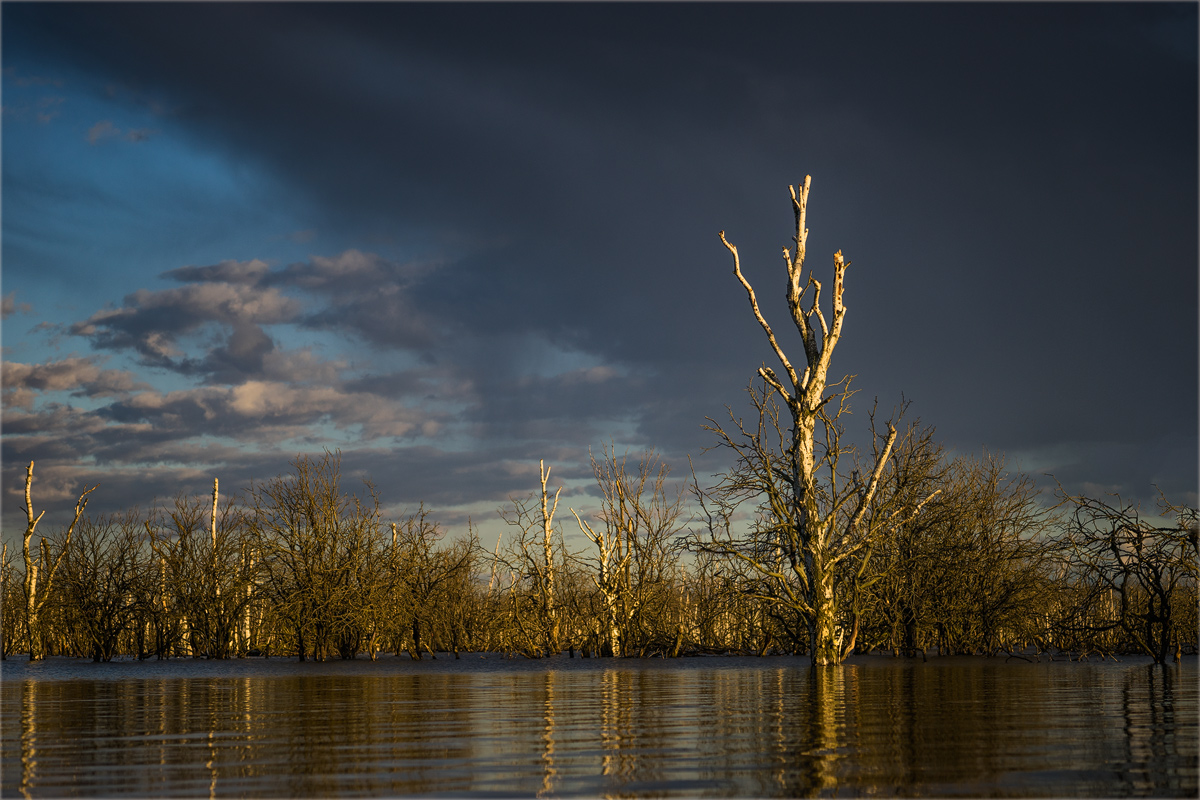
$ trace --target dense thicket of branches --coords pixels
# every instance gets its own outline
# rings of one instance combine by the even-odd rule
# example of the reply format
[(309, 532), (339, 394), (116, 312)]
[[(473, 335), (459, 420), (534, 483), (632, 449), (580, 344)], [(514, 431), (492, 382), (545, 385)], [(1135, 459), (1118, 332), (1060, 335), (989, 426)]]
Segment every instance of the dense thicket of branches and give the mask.
[[(679, 656), (698, 653), (807, 653), (809, 628), (790, 596), (797, 580), (776, 540), (753, 533), (771, 531), (769, 519), (742, 519), (702, 490), (691, 507), (664, 463), (651, 452), (634, 461), (608, 448), (593, 464), (600, 509), (591, 515), (572, 511), (573, 549), (555, 516), (557, 494), (545, 484), (501, 512), (512, 525), (493, 549), (481, 546), (473, 529), (449, 537), (423, 507), (399, 520), (385, 520), (369, 483), (357, 493), (344, 490), (337, 455), (296, 459), (289, 473), (248, 488), (241, 498), (179, 497), (164, 507), (105, 516), (80, 515), (71, 527), (30, 542), (30, 563), (53, 581), (28, 581), (23, 561), (5, 547), (1, 567), (3, 653), (111, 658), (284, 656), (320, 659), (406, 653), (415, 658), (484, 650), (536, 658), (562, 652), (591, 656)], [(948, 457), (925, 429), (912, 425), (898, 438), (866, 513), (873, 533), (833, 586), (838, 594), (837, 647), (847, 653), (873, 650), (900, 656), (939, 654), (1148, 654), (1161, 661), (1197, 647), (1197, 511), (1163, 502), (1153, 523), (1121, 501), (1060, 495), (1049, 509), (1026, 476), (1008, 473), (1000, 456)]]

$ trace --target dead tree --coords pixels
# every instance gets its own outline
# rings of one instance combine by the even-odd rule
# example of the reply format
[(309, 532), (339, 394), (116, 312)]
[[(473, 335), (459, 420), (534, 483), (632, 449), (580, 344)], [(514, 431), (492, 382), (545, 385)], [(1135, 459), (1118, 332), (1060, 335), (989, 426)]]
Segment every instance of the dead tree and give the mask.
[[(512, 498), (510, 508), (501, 508), (500, 513), (505, 522), (517, 529), (518, 533), (511, 541), (509, 551), (502, 556), (497, 555), (496, 563), (522, 577), (523, 581), (528, 581), (527, 589), (535, 605), (532, 615), (536, 633), (530, 634), (531, 646), (549, 656), (559, 652), (562, 627), (561, 610), (555, 583), (566, 557), (561, 532), (555, 528), (554, 519), (562, 486), (550, 497), (547, 485), (550, 473), (543, 461), (539, 461), (540, 497)], [(521, 619), (519, 624), (524, 627), (526, 620)]]
[(624, 502), (625, 492), (617, 492), (617, 474), (624, 475), (623, 464), (617, 469), (609, 468), (613, 459), (606, 450), (604, 466), (598, 465), (593, 456), (592, 461), (598, 484), (605, 490), (605, 511), (602, 529), (598, 532), (571, 508), (581, 531), (597, 548), (595, 559), (596, 574), (592, 579), (600, 593), (603, 602), (599, 637), (604, 653), (618, 657), (622, 655), (622, 591), (623, 579), (632, 555), (632, 548), (624, 546), (633, 522)]
[[(12, 608), (9, 591), (11, 566), (7, 543), (6, 541), (0, 547), (0, 602), (8, 609)], [(9, 613), (0, 618), (0, 661), (6, 660), (10, 641), (10, 626), (13, 615)]]
[(81, 519), (60, 570), (57, 589), (67, 641), (72, 643), (74, 652), (90, 656), (96, 662), (112, 660), (121, 650), (122, 640), (130, 633), (138, 642), (138, 656), (143, 655), (145, 601), (147, 584), (154, 581), (153, 554), (146, 546), (147, 535), (142, 516), (135, 508), (126, 512), (98, 517), (88, 516)]
[[(762, 504), (757, 544), (770, 543), (768, 552), (752, 552), (730, 540), (707, 544), (744, 559), (782, 591), (778, 599), (798, 611), (806, 623), (811, 658), (814, 664), (840, 663), (852, 649), (839, 645), (843, 609), (839, 608), (837, 584), (853, 566), (850, 560), (870, 543), (868, 518), (898, 432), (890, 421), (885, 434), (875, 437), (872, 461), (845, 478), (837, 474), (837, 455), (852, 451), (840, 445), (841, 427), (839, 418), (846, 410), (848, 379), (830, 385), (827, 378), (832, 355), (842, 333), (847, 308), (843, 302), (844, 278), (848, 265), (840, 251), (835, 253), (831, 321), (821, 307), (822, 284), (804, 265), (807, 238), (806, 215), (811, 178), (806, 176), (803, 187), (791, 189), (795, 222), (794, 249), (782, 248), (787, 274), (786, 301), (803, 346), (806, 365), (802, 372), (791, 362), (761, 311), (753, 287), (742, 272), (737, 248), (720, 232), (720, 239), (733, 257), (733, 272), (747, 293), (752, 311), (785, 373), (781, 379), (773, 368), (763, 365), (757, 372), (765, 383), (763, 390), (750, 389), (760, 423), (750, 430), (731, 414), (732, 430), (712, 423), (721, 443), (737, 452), (740, 463), (724, 482), (723, 501), (735, 505), (752, 498)], [(775, 394), (781, 399), (791, 420), (781, 420), (774, 405)], [(817, 422), (822, 422), (826, 440), (818, 447)], [(828, 478), (818, 474), (828, 467)]]
[(1138, 649), (1151, 656), (1157, 664), (1165, 662), (1170, 652), (1171, 639), (1179, 636), (1177, 612), (1181, 607), (1196, 607), (1198, 567), (1197, 510), (1160, 499), (1160, 514), (1176, 516), (1175, 526), (1157, 526), (1143, 519), (1137, 505), (1125, 504), (1116, 494), (1105, 500), (1067, 494), (1060, 489), (1063, 504), (1068, 508), (1065, 536), (1062, 544), (1070, 575), (1079, 590), (1075, 603), (1069, 609), (1062, 627), (1084, 629), (1092, 633), (1116, 629), (1124, 633)]
[(667, 485), (669, 469), (652, 450), (642, 454), (635, 474), (627, 468), (627, 455), (617, 459), (614, 448), (607, 447), (600, 462), (592, 456), (592, 468), (603, 497), (602, 507), (596, 515), (596, 528), (572, 510), (582, 533), (598, 548), (587, 561), (593, 573), (592, 580), (600, 592), (603, 605), (600, 635), (603, 650), (617, 656), (636, 654), (654, 643), (664, 650), (679, 638), (678, 621), (673, 625), (666, 620), (671, 589), (678, 576), (678, 553), (673, 544), (682, 526), (683, 491), (672, 492)]
[[(50, 544), (42, 537), (40, 541), (40, 559), (31, 553), (31, 540), (45, 511), (39, 512), (35, 518), (31, 498), (31, 487), (33, 478), (34, 462), (28, 464), (25, 486), (25, 509), (27, 516), (27, 526), (23, 539), (23, 554), (25, 569), (26, 634), (30, 661), (43, 658), (39, 622), (39, 615), (51, 593), (55, 576), (64, 556), (69, 548), (72, 534), (87, 504), (87, 496), (99, 486), (94, 486), (81, 494), (76, 504), (72, 521), (66, 532), (63, 543), (57, 555), (52, 560)], [(44, 568), (44, 579), (39, 587), (39, 574)]]
[(177, 643), (190, 654), (223, 659), (241, 651), (238, 633), (250, 605), (256, 602), (254, 565), (244, 554), (252, 539), (245, 510), (232, 497), (221, 502), (215, 478), (210, 503), (205, 496), (176, 496), (172, 507), (155, 511), (145, 523), (149, 546), (159, 560), (160, 590), (152, 604), (157, 654)]
[[(399, 610), (402, 621), (397, 641), (404, 640), (409, 632), (409, 655), (415, 660), (422, 659), (422, 649), (433, 656), (432, 644), (440, 644), (446, 637), (455, 642), (454, 605), (462, 599), (454, 596), (456, 590), (471, 584), (479, 545), (474, 530), (469, 527), (467, 537), (451, 544), (438, 546), (445, 534), (441, 527), (429, 517), (429, 512), (423, 506), (393, 527), (393, 563), (397, 573), (396, 582), (403, 591), (404, 603)], [(387, 594), (392, 594), (392, 587), (387, 587)]]
[(559, 652), (559, 626), (558, 611), (555, 596), (555, 567), (553, 533), (553, 520), (562, 486), (557, 489), (553, 499), (553, 504), (548, 507), (547, 481), (551, 470), (544, 466), (544, 461), (539, 460), (541, 495), (541, 518), (543, 538), (543, 567), (544, 571), (543, 606), (547, 629), (548, 647), (550, 653)]

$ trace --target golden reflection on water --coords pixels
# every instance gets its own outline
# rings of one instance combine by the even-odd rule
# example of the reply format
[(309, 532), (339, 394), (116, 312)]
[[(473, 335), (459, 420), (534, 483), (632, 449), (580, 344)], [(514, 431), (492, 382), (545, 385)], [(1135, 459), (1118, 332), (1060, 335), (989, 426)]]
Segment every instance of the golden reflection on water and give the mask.
[(36, 695), (36, 684), (32, 681), (22, 681), (21, 689), (21, 779), (19, 788), (23, 796), (28, 798), (35, 781), (36, 769), (36, 747), (37, 723), (35, 707)]
[(805, 795), (818, 795), (837, 786), (836, 761), (838, 754), (838, 714), (844, 703), (844, 672), (855, 667), (825, 666), (813, 668), (809, 688), (811, 711), (811, 734), (808, 749), (803, 752), (810, 776)]
[(106, 793), (197, 796), (479, 793), (613, 797), (711, 794), (813, 796), (877, 794), (1156, 794), (1196, 796), (1198, 755), (1196, 668), (1138, 666), (1018, 665), (977, 661), (954, 667), (888, 662), (833, 667), (779, 666), (783, 659), (758, 659), (734, 668), (686, 663), (629, 669), (620, 661), (597, 661), (594, 668), (405, 673), (398, 663), (375, 674), (304, 674), (34, 681), (3, 682), (3, 795), (84, 796)]
[(537, 797), (546, 797), (551, 796), (556, 772), (554, 762), (554, 686), (553, 673), (546, 672), (544, 676), (543, 685), (544, 696), (543, 701), (545, 727), (543, 737), (543, 746), (542, 759), (545, 764), (543, 783)]

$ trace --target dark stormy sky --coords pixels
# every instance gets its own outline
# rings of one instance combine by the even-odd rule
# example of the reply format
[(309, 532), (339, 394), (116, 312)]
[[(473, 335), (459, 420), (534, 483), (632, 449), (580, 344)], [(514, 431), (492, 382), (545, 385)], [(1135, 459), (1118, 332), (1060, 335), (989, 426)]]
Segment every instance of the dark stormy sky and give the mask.
[(61, 513), (85, 484), (100, 483), (92, 508), (105, 511), (208, 488), (214, 475), (231, 490), (285, 471), (295, 454), (340, 448), (348, 487), (370, 475), (391, 514), (424, 501), (453, 529), (535, 488), (538, 458), (553, 464), (573, 507), (587, 507), (588, 448), (655, 449), (682, 475), (692, 454), (703, 477), (723, 463), (703, 422), (742, 401), (757, 366), (772, 359), (716, 233), (725, 229), (776, 328), (786, 323), (781, 248), (793, 233), (788, 186), (811, 174), (809, 264), (826, 277), (838, 248), (849, 258), (846, 326), (830, 375), (857, 374), (850, 433), (862, 438), (873, 399), (889, 410), (901, 400), (956, 453), (1005, 452), (1012, 466), (1069, 489), (1152, 501), (1155, 484), (1176, 500), (1197, 502), (1197, 4), (390, 4), (3, 4), (3, 501), (11, 533), (26, 462), (37, 460), (36, 504)]

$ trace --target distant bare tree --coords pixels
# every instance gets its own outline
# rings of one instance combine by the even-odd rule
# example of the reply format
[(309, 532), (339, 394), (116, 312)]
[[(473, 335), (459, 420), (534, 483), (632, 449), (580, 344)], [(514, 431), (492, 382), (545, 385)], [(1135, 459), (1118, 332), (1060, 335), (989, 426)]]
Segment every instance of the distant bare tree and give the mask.
[(5, 660), (18, 636), (18, 622), (20, 615), (14, 611), (20, 606), (17, 595), (20, 589), (13, 580), (15, 569), (12, 556), (6, 542), (0, 547), (0, 602), (5, 610), (0, 618), (0, 661)]
[(454, 643), (457, 634), (453, 606), (459, 599), (450, 595), (451, 589), (460, 588), (468, 584), (478, 549), (478, 543), (471, 529), (466, 539), (442, 545), (445, 534), (441, 527), (429, 517), (429, 512), (422, 506), (418, 511), (392, 527), (394, 539), (399, 584), (403, 591), (403, 602), (394, 607), (400, 616), (401, 642), (406, 639), (410, 656), (419, 661), (423, 656), (422, 650), (432, 654), (431, 642), (440, 642), (445, 638)]
[(357, 587), (368, 555), (383, 547), (377, 497), (368, 483), (368, 501), (340, 489), (340, 457), (327, 451), (319, 461), (303, 456), (292, 462), (293, 474), (275, 478), (250, 489), (247, 525), (253, 539), (263, 550), (264, 588), (273, 604), (274, 615), (294, 632), (297, 657), (304, 661), (310, 649), (315, 660), (323, 660), (335, 649), (345, 658), (355, 651), (357, 641), (351, 631), (361, 624), (364, 597)]
[(146, 534), (141, 515), (135, 509), (127, 512), (96, 518), (84, 517), (77, 527), (76, 535), (62, 565), (60, 599), (67, 632), (76, 640), (76, 649), (90, 655), (94, 661), (109, 661), (117, 654), (122, 635), (137, 624), (143, 610), (144, 584), (151, 579), (150, 560), (144, 544)]
[(992, 454), (948, 460), (940, 446), (924, 436), (917, 451), (906, 455), (907, 448), (896, 448), (905, 463), (897, 466), (895, 475), (904, 477), (885, 491), (899, 491), (907, 481), (919, 496), (937, 485), (937, 494), (920, 513), (887, 530), (876, 548), (870, 593), (876, 618), (872, 642), (911, 655), (936, 645), (943, 654), (982, 651), (991, 654), (1044, 634), (1043, 618), (1050, 598), (1045, 540), (1046, 514), (1037, 501), (1037, 489), (1027, 476), (1008, 473), (1003, 457)]
[(1067, 614), (1065, 625), (1082, 625), (1098, 630), (1119, 629), (1158, 664), (1166, 661), (1173, 636), (1179, 640), (1175, 612), (1181, 605), (1193, 607), (1197, 604), (1197, 512), (1194, 508), (1173, 504), (1160, 496), (1160, 513), (1177, 518), (1174, 526), (1157, 526), (1143, 519), (1137, 505), (1124, 503), (1118, 495), (1106, 500), (1062, 493), (1063, 501), (1069, 511), (1065, 534), (1065, 558), (1076, 587), (1080, 590)]
[[(212, 497), (176, 497), (171, 508), (159, 511), (146, 525), (150, 546), (157, 558), (161, 594), (151, 604), (158, 639), (164, 636), (185, 646), (191, 654), (224, 659), (235, 652), (246, 611), (254, 599), (254, 572), (257, 567), (248, 553), (249, 538), (244, 509), (230, 496), (223, 505), (219, 501), (218, 483), (215, 478)], [(167, 620), (165, 608), (178, 619)], [(161, 642), (154, 648), (161, 653)]]
[(592, 457), (592, 467), (604, 501), (596, 517), (596, 528), (572, 509), (582, 532), (597, 548), (585, 561), (592, 570), (593, 580), (603, 599), (601, 637), (605, 651), (617, 656), (642, 653), (653, 643), (665, 649), (678, 638), (678, 620), (671, 622), (663, 617), (674, 583), (680, 578), (675, 537), (682, 530), (683, 490), (672, 491), (668, 485), (669, 468), (652, 450), (643, 454), (634, 473), (629, 469), (628, 456), (617, 457), (613, 447), (606, 447), (601, 462)]

